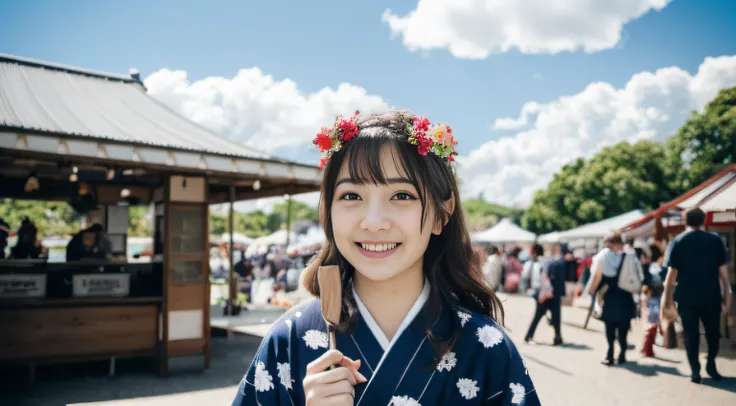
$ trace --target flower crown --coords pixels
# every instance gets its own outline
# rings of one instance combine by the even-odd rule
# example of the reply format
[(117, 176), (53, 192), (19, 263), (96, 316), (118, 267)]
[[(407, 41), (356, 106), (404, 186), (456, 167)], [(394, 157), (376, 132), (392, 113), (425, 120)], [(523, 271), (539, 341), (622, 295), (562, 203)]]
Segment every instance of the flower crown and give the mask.
[[(408, 141), (411, 145), (416, 145), (420, 155), (426, 156), (430, 152), (442, 158), (449, 164), (454, 161), (454, 156), (458, 154), (454, 149), (458, 142), (453, 138), (451, 126), (443, 124), (431, 124), (426, 117), (414, 117), (412, 123), (407, 123), (404, 132), (409, 136)], [(339, 115), (331, 128), (323, 127), (317, 134), (313, 142), (325, 156), (321, 157), (319, 168), (323, 169), (330, 157), (336, 152), (340, 150), (343, 144), (353, 138), (359, 133), (358, 118), (361, 112), (357, 111), (349, 120)]]

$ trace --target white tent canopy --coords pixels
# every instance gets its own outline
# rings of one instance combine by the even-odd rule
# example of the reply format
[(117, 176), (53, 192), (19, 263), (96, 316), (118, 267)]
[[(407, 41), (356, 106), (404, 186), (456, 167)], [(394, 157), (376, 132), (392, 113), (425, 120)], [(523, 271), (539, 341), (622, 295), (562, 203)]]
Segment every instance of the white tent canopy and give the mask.
[[(249, 246), (246, 252), (247, 258), (257, 254), (264, 254), (268, 251), (268, 247), (272, 245), (283, 246), (287, 243), (287, 230), (279, 230), (269, 235), (255, 239)], [(289, 238), (289, 242), (295, 241), (295, 233), (288, 233)]]
[(538, 237), (537, 242), (541, 244), (551, 244), (559, 242), (560, 232), (552, 232), (547, 234), (541, 235)]
[(324, 232), (321, 227), (310, 227), (305, 234), (297, 236), (297, 239), (287, 248), (287, 252), (296, 251), (300, 250), (307, 247), (319, 244), (324, 244), (326, 241), (326, 237)]
[[(241, 233), (235, 232), (233, 234), (233, 240), (235, 244), (246, 245), (250, 245), (254, 240), (248, 237)], [(223, 243), (229, 244), (230, 239), (229, 235), (230, 234), (226, 232), (221, 235), (220, 240)]]
[(560, 241), (567, 242), (579, 239), (600, 239), (642, 218), (645, 214), (640, 210), (633, 210), (633, 211), (616, 216), (597, 222), (586, 224), (582, 226), (565, 231), (559, 233), (558, 237)]
[(535, 241), (536, 235), (533, 233), (523, 229), (515, 224), (509, 219), (502, 219), (502, 220), (494, 226), (487, 230), (471, 234), (471, 241), (478, 243), (531, 243)]
[[(281, 245), (285, 245), (287, 242), (287, 230), (279, 230), (269, 235), (258, 238), (253, 241), (252, 245), (260, 246)], [(296, 235), (292, 232), (288, 233), (289, 241), (294, 241)]]

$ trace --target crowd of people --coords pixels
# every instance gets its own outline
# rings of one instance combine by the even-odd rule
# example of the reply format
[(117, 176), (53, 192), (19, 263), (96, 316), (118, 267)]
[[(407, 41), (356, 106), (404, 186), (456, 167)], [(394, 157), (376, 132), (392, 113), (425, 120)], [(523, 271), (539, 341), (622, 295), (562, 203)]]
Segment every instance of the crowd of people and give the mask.
[[(681, 324), (684, 344), (691, 370), (691, 381), (697, 383), (702, 381), (698, 356), (700, 335), (699, 324), (703, 325), (708, 348), (706, 371), (711, 378), (718, 381), (722, 378), (716, 367), (715, 359), (719, 351), (721, 316), (732, 309), (731, 285), (727, 273), (728, 258), (724, 245), (719, 237), (703, 230), (705, 215), (702, 210), (695, 208), (684, 214), (687, 229), (666, 245), (656, 241), (650, 244), (634, 247), (633, 241), (625, 241), (619, 233), (604, 238), (602, 250), (588, 257), (576, 259), (564, 244), (553, 244), (545, 256), (545, 249), (539, 244), (532, 245), (524, 262), (520, 260), (522, 249), (515, 247), (506, 253), (493, 245), (486, 249), (487, 255), (482, 267), (484, 282), (495, 291), (526, 294), (535, 299), (536, 309), (525, 337), (526, 343), (532, 343), (539, 322), (550, 312), (550, 323), (555, 331), (553, 345), (562, 345), (561, 316), (563, 298), (571, 296), (591, 295), (591, 314), (605, 324), (605, 336), (608, 346), (602, 364), (609, 366), (627, 363), (628, 337), (633, 319), (641, 319), (644, 334), (640, 350), (643, 357), (653, 357), (657, 334), (664, 336), (664, 346), (671, 347), (676, 335), (674, 327), (675, 323)], [(615, 346), (618, 341), (619, 352), (616, 357)]]

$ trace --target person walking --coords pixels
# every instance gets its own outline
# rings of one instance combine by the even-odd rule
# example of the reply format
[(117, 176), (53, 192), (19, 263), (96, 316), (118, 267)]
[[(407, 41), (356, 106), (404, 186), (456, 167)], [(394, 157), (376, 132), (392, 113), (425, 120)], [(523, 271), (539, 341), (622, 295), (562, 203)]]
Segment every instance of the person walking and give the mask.
[[(643, 265), (645, 278), (644, 278), (642, 291), (644, 298), (642, 311), (646, 316), (647, 325), (644, 331), (644, 340), (641, 352), (644, 357), (654, 357), (654, 346), (657, 330), (660, 324), (660, 318), (661, 298), (663, 291), (666, 274), (666, 268), (661, 267), (664, 258), (661, 252), (655, 245), (650, 246), (651, 256), (647, 265)], [(644, 256), (642, 259), (648, 257)]]
[(614, 363), (614, 345), (617, 337), (620, 348), (618, 363), (622, 364), (626, 362), (627, 339), (632, 319), (636, 317), (636, 306), (633, 298), (633, 294), (620, 288), (618, 281), (621, 270), (626, 260), (639, 262), (635, 253), (625, 253), (622, 238), (618, 233), (604, 239), (605, 248), (599, 253), (594, 261), (593, 278), (589, 292), (595, 297), (603, 289), (603, 304), (600, 318), (605, 324), (605, 330), (608, 346), (606, 357), (601, 363), (611, 367)]
[(536, 310), (525, 338), (526, 343), (532, 342), (538, 323), (547, 312), (551, 312), (551, 321), (555, 331), (553, 345), (557, 346), (563, 343), (561, 332), (561, 300), (565, 293), (565, 259), (561, 255), (559, 244), (555, 246), (554, 257), (540, 262), (544, 249), (538, 244), (534, 244), (532, 251), (528, 272), (534, 292), (533, 296), (536, 301)]
[(491, 245), (489, 249), (489, 254), (482, 268), (483, 278), (486, 285), (494, 291), (498, 291), (501, 285), (501, 281), (503, 269), (503, 261), (500, 250), (495, 246)]
[(662, 301), (662, 317), (668, 321), (675, 321), (679, 317), (682, 321), (684, 339), (687, 356), (691, 369), (691, 382), (701, 383), (699, 352), (700, 335), (699, 322), (703, 324), (708, 347), (706, 373), (715, 380), (721, 380), (722, 376), (718, 373), (715, 362), (719, 349), (721, 312), (729, 313), (732, 305), (732, 299), (727, 272), (727, 257), (723, 242), (717, 236), (702, 229), (705, 219), (705, 213), (698, 208), (685, 212), (686, 230), (671, 241), (666, 250), (664, 264), (668, 269)]
[(503, 279), (504, 291), (510, 293), (517, 293), (520, 287), (521, 275), (523, 271), (523, 266), (518, 258), (521, 251), (520, 247), (515, 247), (506, 257), (505, 267), (503, 274)]

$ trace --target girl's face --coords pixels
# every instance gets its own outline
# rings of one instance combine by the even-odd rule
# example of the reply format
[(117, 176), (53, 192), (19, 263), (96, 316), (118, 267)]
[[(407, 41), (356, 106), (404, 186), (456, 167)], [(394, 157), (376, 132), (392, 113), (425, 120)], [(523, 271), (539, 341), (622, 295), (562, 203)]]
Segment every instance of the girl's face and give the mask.
[(331, 212), (333, 230), (336, 246), (345, 259), (349, 261), (361, 276), (373, 281), (384, 281), (389, 280), (407, 271), (422, 271), (423, 257), (432, 233), (439, 234), (442, 227), (433, 228), (435, 221), (435, 214), (430, 206), (427, 207), (426, 220), (422, 224), (422, 205), (417, 191), (409, 180), (401, 174), (395, 163), (391, 148), (384, 148), (381, 152), (381, 163), (388, 185), (362, 184), (354, 183), (350, 177), (347, 164), (343, 164), (337, 182)]

